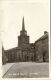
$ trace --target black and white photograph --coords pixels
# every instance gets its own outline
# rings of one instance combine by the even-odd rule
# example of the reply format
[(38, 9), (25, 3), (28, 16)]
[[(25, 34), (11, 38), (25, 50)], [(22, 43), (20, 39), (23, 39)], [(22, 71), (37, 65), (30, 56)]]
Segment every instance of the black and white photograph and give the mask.
[(1, 1), (1, 14), (2, 12), (1, 16), (2, 18), (0, 22), (1, 22), (1, 33), (2, 37), (1, 35), (2, 43), (2, 78), (12, 78), (10, 79), (15, 78), (49, 78), (49, 61), (50, 63), (49, 58), (49, 38), (50, 34), (49, 36), (50, 30), (50, 8), (49, 10), (50, 5), (48, 4), (50, 4), (49, 0), (33, 0), (35, 1), (31, 0), (5, 0), (3, 1)]

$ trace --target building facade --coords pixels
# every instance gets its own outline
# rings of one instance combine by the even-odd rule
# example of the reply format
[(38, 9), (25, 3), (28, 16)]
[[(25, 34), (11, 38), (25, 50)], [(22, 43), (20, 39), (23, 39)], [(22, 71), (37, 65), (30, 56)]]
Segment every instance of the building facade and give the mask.
[(45, 31), (43, 36), (38, 39), (35, 43), (35, 61), (40, 62), (49, 62), (49, 43), (48, 32)]
[(25, 29), (24, 18), (23, 16), (22, 23), (22, 30), (20, 31), (20, 35), (18, 37), (18, 47), (13, 48), (8, 50), (5, 50), (5, 53), (7, 58), (7, 62), (26, 62), (27, 60), (27, 62), (31, 61), (36, 62), (49, 62), (49, 43), (48, 32), (45, 31), (43, 36), (39, 38), (39, 39), (34, 42), (36, 43), (30, 43), (29, 40), (29, 36), (27, 35), (27, 31)]
[(18, 60), (16, 61), (24, 61), (22, 62), (27, 61), (32, 61), (32, 59), (30, 58), (32, 58), (34, 53), (32, 49), (30, 51), (30, 49), (29, 36), (27, 35), (27, 31), (25, 29), (24, 18), (23, 16), (22, 25), (22, 30), (20, 32), (20, 36), (18, 36), (18, 43), (17, 54), (17, 58)]
[(6, 61), (9, 62), (16, 62), (17, 56), (16, 57), (17, 47), (7, 50), (5, 50), (5, 53), (8, 60)]

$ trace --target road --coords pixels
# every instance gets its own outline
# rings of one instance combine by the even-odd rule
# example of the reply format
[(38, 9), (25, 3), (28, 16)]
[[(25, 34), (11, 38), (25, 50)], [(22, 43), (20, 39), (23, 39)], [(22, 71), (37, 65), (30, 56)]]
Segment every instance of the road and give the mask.
[(19, 62), (17, 63), (16, 63), (10, 68), (9, 69), (3, 76), (3, 78), (39, 78), (42, 77), (40, 78), (49, 77), (49, 64), (47, 63), (41, 63), (27, 62)]

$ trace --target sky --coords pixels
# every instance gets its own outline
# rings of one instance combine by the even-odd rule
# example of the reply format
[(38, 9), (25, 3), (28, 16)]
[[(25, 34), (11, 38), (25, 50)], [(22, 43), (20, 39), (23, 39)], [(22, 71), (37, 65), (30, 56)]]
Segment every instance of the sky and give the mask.
[(14, 0), (10, 1), (9, 0), (5, 1), (1, 1), (0, 6), (2, 7), (0, 8), (1, 14), (0, 12), (1, 20), (0, 18), (1, 25), (0, 23), (1, 28), (0, 31), (1, 29), (2, 40), (4, 48), (5, 49), (7, 49), (5, 50), (15, 47), (19, 46), (18, 45), (18, 36), (20, 35), (20, 31), (22, 28), (22, 19), (24, 15), (25, 27), (26, 31), (27, 29), (27, 35), (31, 36), (29, 37), (30, 39), (30, 43), (33, 43), (40, 37), (44, 34), (44, 31), (48, 31), (49, 33), (50, 29), (49, 31), (50, 27), (49, 28), (50, 24), (49, 22), (50, 18), (50, 14), (49, 5), (49, 0), (33, 0), (35, 1), (30, 0), (26, 0), (22, 1), (24, 0), (20, 1), (21, 0), (17, 1), (19, 0)]

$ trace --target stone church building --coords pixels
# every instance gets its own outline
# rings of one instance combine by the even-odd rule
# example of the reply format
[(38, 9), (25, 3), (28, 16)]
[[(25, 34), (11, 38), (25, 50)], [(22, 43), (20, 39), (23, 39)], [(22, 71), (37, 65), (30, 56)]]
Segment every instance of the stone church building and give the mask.
[(4, 51), (7, 58), (8, 59), (7, 62), (24, 62), (29, 61), (42, 62), (48, 62), (49, 60), (49, 55), (48, 42), (48, 32), (45, 31), (45, 34), (40, 38), (36, 41), (34, 42), (36, 43), (29, 43), (29, 36), (27, 35), (27, 31), (25, 29), (24, 18), (23, 16), (22, 23), (22, 30), (20, 31), (20, 35), (18, 37), (18, 47), (17, 47), (7, 50)]
[(27, 31), (25, 29), (24, 18), (23, 16), (22, 25), (22, 30), (20, 32), (20, 36), (18, 36), (18, 44), (17, 53), (17, 57), (18, 61), (31, 61), (32, 57), (34, 56), (34, 52), (33, 49), (29, 49), (31, 48), (30, 45), (29, 40), (29, 36), (27, 35)]

